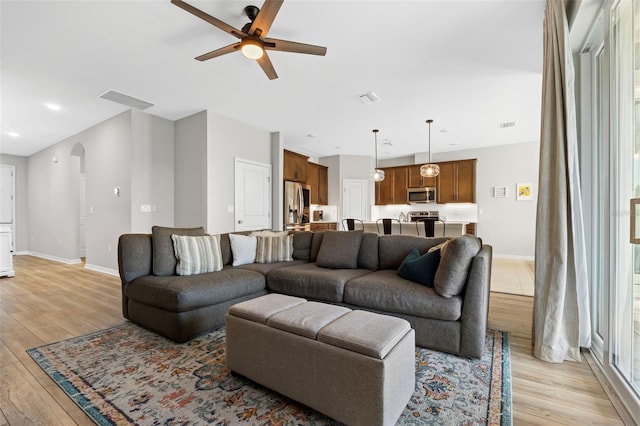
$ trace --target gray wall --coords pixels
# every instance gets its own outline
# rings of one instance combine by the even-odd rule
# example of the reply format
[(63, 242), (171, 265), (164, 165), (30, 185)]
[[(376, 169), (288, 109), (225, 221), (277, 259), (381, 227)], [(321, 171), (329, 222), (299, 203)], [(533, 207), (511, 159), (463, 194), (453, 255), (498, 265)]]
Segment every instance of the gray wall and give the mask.
[(174, 122), (136, 110), (132, 110), (131, 133), (131, 227), (130, 232), (139, 233), (150, 233), (152, 225), (173, 226), (174, 222)]
[(174, 225), (180, 227), (187, 227), (206, 226), (207, 222), (207, 111), (203, 111), (176, 121), (174, 125), (175, 142), (174, 151), (175, 172), (174, 201)]
[(235, 204), (234, 182), (235, 170), (235, 158), (243, 159), (265, 164), (271, 164), (271, 133), (209, 111), (207, 117), (207, 232), (214, 234), (228, 232), (235, 230), (234, 213), (229, 211), (228, 207)]
[[(328, 167), (328, 181), (329, 191), (328, 198), (329, 204), (337, 205), (338, 217), (340, 223), (343, 217), (342, 212), (342, 184), (344, 179), (365, 180), (369, 182), (368, 200), (367, 201), (369, 206), (375, 203), (375, 187), (371, 176), (374, 166), (374, 159), (369, 156), (341, 155), (322, 157), (319, 159), (319, 163)], [(369, 218), (370, 212), (370, 206), (367, 210), (367, 219)]]
[[(539, 147), (539, 142), (530, 142), (517, 144), (433, 154), (432, 161), (445, 161), (472, 158), (477, 158), (476, 189), (476, 200), (479, 210), (479, 222), (477, 226), (477, 235), (494, 247), (494, 255), (499, 256), (528, 258), (533, 259), (535, 251), (535, 240)], [(516, 201), (516, 183), (530, 182), (533, 186), (533, 201)], [(495, 186), (507, 186), (507, 194), (505, 198), (493, 198), (493, 190)]]
[[(65, 262), (78, 262), (79, 254), (80, 158), (70, 154), (74, 146), (79, 143), (84, 147), (85, 157), (86, 194), (87, 215), (85, 239), (87, 268), (113, 273), (117, 272), (117, 244), (119, 235), (129, 232), (150, 232), (152, 224), (174, 225), (174, 135), (173, 122), (138, 111), (127, 111), (62, 141), (28, 158), (28, 181), (27, 196), (29, 209), (28, 232), (30, 236), (28, 246), (29, 252)], [(142, 204), (152, 206), (152, 212), (140, 212)], [(113, 191), (117, 186), (121, 190), (118, 197)]]
[(28, 212), (28, 161), (27, 157), (0, 154), (0, 164), (5, 165), (11, 165), (15, 167), (15, 173), (14, 177), (15, 181), (15, 198), (14, 242), (15, 240), (14, 253), (27, 252), (29, 243)]
[(272, 228), (275, 230), (283, 230), (284, 226), (284, 190), (283, 183), (284, 179), (283, 172), (284, 152), (283, 154), (284, 144), (284, 140), (282, 134), (279, 132), (275, 132), (271, 134), (271, 150), (272, 178)]
[[(78, 261), (80, 159), (70, 153), (77, 142), (85, 147), (87, 219), (86, 238), (87, 266), (113, 270), (117, 268), (116, 248), (118, 235), (130, 229), (131, 193), (131, 112), (125, 112), (58, 143), (29, 157), (28, 162), (29, 251), (48, 257), (69, 262)], [(116, 186), (120, 186), (120, 198), (113, 193)], [(57, 162), (52, 161), (55, 156)]]

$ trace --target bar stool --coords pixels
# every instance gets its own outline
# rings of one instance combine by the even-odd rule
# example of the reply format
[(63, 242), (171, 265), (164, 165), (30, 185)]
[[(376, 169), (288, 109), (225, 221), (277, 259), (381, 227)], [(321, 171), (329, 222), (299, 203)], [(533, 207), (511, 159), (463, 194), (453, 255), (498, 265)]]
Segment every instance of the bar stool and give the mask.
[(445, 222), (436, 218), (420, 218), (415, 221), (417, 234), (420, 235), (420, 227), (419, 225), (422, 221), (424, 228), (426, 238), (427, 237), (435, 237), (435, 223), (438, 222), (443, 224), (443, 230), (442, 237), (444, 237), (446, 230), (446, 226)]
[(356, 229), (356, 223), (359, 223), (362, 230), (364, 230), (364, 223), (362, 220), (353, 218), (342, 219), (342, 226), (345, 231), (352, 231)]
[(378, 233), (379, 235), (380, 233), (380, 225), (382, 222), (383, 233), (384, 235), (388, 235), (392, 234), (392, 224), (397, 221), (398, 225), (399, 233), (402, 234), (401, 223), (398, 219), (388, 218), (381, 218), (376, 220), (376, 225)]

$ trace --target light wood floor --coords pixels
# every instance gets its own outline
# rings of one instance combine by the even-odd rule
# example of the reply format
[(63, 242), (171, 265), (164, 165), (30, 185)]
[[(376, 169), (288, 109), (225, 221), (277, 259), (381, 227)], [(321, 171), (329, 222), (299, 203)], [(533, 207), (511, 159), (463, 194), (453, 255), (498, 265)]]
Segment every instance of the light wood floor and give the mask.
[[(0, 278), (0, 425), (54, 425), (93, 424), (85, 415), (42, 371), (24, 351), (29, 348), (98, 330), (123, 323), (120, 302), (120, 284), (118, 278), (87, 270), (80, 265), (65, 265), (29, 256), (15, 256), (16, 278)], [(623, 424), (587, 363), (548, 364), (532, 358), (531, 337), (532, 297), (492, 293), (490, 305), (490, 328), (509, 331), (512, 357), (512, 388), (514, 424), (614, 425)]]

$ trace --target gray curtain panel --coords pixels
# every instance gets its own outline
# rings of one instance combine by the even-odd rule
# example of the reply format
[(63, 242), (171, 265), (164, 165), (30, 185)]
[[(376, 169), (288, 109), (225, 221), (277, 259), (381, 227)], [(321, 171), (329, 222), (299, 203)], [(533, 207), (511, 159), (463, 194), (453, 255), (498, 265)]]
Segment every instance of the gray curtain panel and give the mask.
[(566, 13), (563, 1), (547, 0), (544, 23), (544, 50), (538, 202), (537, 207), (535, 261), (534, 330), (534, 356), (547, 362), (580, 361), (580, 346), (589, 347), (591, 334), (588, 285), (579, 171), (574, 83), (574, 71)]

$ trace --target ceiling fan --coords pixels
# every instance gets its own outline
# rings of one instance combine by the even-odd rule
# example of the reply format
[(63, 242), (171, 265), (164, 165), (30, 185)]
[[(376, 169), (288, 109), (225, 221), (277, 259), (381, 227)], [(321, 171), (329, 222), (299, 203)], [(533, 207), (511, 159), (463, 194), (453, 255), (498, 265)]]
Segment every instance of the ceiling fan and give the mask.
[(318, 55), (322, 56), (326, 55), (326, 47), (319, 46), (272, 38), (267, 38), (267, 34), (284, 0), (265, 0), (262, 9), (252, 6), (245, 6), (244, 11), (250, 21), (240, 30), (208, 14), (181, 0), (171, 0), (171, 3), (198, 17), (233, 36), (239, 39), (239, 41), (196, 57), (200, 62), (240, 50), (245, 57), (256, 60), (270, 80), (277, 79), (278, 76), (270, 60), (266, 50), (270, 50)]

